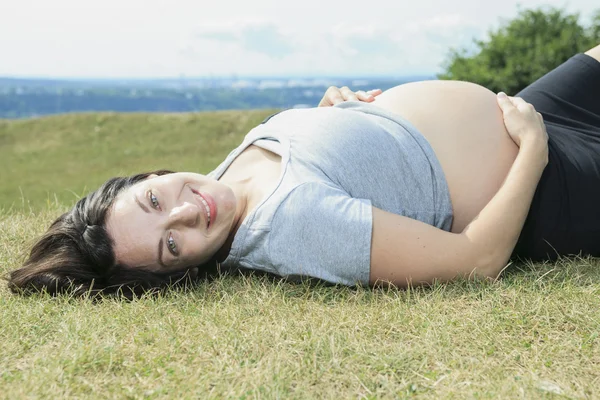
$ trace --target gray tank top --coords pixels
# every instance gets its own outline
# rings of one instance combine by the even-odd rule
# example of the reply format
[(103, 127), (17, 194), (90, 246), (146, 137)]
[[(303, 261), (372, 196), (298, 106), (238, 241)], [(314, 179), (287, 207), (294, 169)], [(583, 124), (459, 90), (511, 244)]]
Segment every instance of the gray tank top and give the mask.
[(310, 277), (346, 285), (369, 284), (372, 223), (372, 207), (409, 217), (449, 231), (453, 217), (448, 188), (442, 169), (429, 143), (409, 122), (372, 104), (357, 102), (345, 102), (333, 107), (289, 110), (279, 113), (249, 132), (243, 141), (209, 176), (218, 180), (235, 158), (251, 144), (267, 149), (281, 156), (282, 170), (277, 188), (246, 217), (235, 236), (230, 253), (222, 265), (231, 268), (247, 268), (265, 271), (289, 278)]

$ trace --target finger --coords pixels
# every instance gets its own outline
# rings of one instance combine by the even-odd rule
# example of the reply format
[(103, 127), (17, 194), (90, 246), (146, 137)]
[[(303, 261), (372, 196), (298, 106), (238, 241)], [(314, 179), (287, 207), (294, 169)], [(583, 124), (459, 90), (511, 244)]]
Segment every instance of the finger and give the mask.
[(504, 92), (499, 92), (497, 95), (497, 101), (500, 107), (504, 113), (515, 108), (512, 101), (511, 100)]
[(380, 89), (375, 89), (367, 91), (367, 94), (369, 94), (375, 97), (376, 96), (380, 95), (383, 91)]
[(526, 102), (526, 101), (519, 97), (513, 97), (509, 96), (510, 101), (514, 104), (515, 107), (523, 106), (529, 103)]
[(333, 86), (330, 86), (325, 92), (322, 99), (321, 100), (318, 105), (318, 107), (324, 107), (333, 105), (331, 103), (330, 96)]
[(358, 98), (354, 92), (350, 90), (347, 86), (345, 86), (341, 88), (340, 91), (343, 97), (346, 101), (358, 101)]
[(335, 105), (344, 102), (344, 99), (340, 89), (334, 86), (331, 86), (327, 91), (325, 97), (327, 97), (327, 102), (328, 100), (329, 105)]
[(356, 95), (360, 101), (366, 102), (370, 102), (374, 100), (374, 97), (370, 94), (367, 92), (362, 91), (358, 91), (357, 90)]
[(519, 108), (520, 109), (525, 109), (529, 107), (530, 105), (532, 108), (531, 104), (526, 102), (526, 101), (519, 97), (511, 97), (510, 99), (515, 107)]

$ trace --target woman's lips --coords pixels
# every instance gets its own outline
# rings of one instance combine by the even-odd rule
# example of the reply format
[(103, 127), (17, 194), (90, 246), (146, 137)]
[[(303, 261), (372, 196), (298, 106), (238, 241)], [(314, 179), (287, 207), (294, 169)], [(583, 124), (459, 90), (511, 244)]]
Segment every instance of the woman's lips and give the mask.
[[(208, 205), (210, 212), (210, 221), (207, 226), (207, 229), (211, 227), (214, 223), (216, 220), (217, 214), (217, 210), (216, 203), (213, 197), (207, 193), (201, 193), (192, 188), (191, 187), (192, 192), (202, 198)], [(203, 210), (205, 211), (204, 205), (202, 203)], [(208, 217), (207, 215), (207, 219), (208, 221)]]
[(213, 197), (207, 193), (200, 194), (200, 196), (204, 198), (207, 203), (208, 203), (211, 214), (211, 220), (209, 226), (209, 227), (213, 225), (215, 223), (217, 215), (217, 208), (216, 203)]

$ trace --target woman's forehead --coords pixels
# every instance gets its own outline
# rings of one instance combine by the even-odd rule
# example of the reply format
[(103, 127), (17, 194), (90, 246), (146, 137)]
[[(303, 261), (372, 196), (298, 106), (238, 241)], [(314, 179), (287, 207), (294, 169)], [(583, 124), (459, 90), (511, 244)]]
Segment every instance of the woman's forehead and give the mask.
[(107, 231), (113, 242), (115, 255), (119, 262), (128, 265), (148, 265), (153, 263), (153, 256), (155, 252), (156, 244), (153, 245), (152, 236), (152, 220), (149, 215), (142, 211), (136, 203), (132, 194), (116, 200), (112, 211), (108, 216), (106, 225)]
[(110, 220), (111, 215), (123, 217), (122, 213), (128, 213), (130, 208), (135, 204), (135, 199), (136, 193), (141, 187), (136, 184), (120, 192), (113, 203), (111, 212), (108, 216)]

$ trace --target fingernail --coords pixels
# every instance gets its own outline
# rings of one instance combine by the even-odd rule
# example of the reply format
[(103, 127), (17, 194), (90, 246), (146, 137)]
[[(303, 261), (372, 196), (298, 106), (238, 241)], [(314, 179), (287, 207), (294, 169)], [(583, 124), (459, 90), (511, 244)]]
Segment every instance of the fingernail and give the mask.
[(496, 95), (501, 98), (506, 98), (507, 96), (504, 92), (500, 92)]

